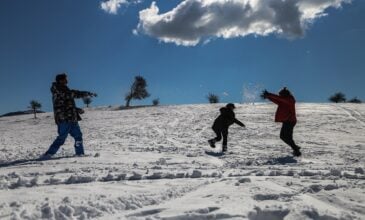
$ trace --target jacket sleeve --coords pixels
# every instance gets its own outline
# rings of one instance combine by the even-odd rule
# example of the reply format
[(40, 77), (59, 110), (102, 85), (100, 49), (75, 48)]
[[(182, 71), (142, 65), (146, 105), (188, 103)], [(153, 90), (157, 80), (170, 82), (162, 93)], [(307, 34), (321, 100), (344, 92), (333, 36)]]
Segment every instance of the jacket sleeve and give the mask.
[(244, 125), (242, 122), (237, 119), (236, 118), (234, 113), (232, 112), (233, 113), (228, 113), (227, 111), (227, 117), (230, 119), (228, 120), (239, 125), (243, 127)]
[(235, 118), (234, 119), (234, 123), (235, 123), (241, 126), (242, 127), (246, 126), (242, 123), (242, 122)]
[(277, 95), (270, 93), (269, 93), (267, 97), (268, 99), (274, 103), (279, 105), (280, 104), (291, 104), (288, 102), (289, 101)]
[(75, 98), (82, 98), (87, 96), (91, 93), (86, 91), (70, 90), (71, 94), (72, 97)]

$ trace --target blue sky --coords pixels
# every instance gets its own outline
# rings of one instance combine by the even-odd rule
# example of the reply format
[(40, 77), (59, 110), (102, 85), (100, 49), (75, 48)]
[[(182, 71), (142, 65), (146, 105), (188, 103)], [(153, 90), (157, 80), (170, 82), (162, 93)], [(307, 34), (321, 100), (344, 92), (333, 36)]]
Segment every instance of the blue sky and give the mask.
[[(328, 15), (316, 19), (306, 28), (305, 35), (294, 38), (274, 33), (263, 36), (259, 34), (224, 39), (212, 30), (211, 35), (203, 36), (197, 44), (188, 46), (178, 45), (177, 40), (189, 35), (176, 35), (170, 25), (168, 30), (155, 24), (150, 27), (137, 28), (142, 23), (138, 13), (151, 7), (151, 1), (144, 0), (138, 3), (122, 4), (115, 15), (101, 9), (101, 0), (31, 0), (1, 0), (0, 8), (0, 114), (11, 111), (24, 110), (32, 99), (40, 101), (46, 111), (50, 111), (52, 106), (49, 88), (56, 74), (62, 72), (67, 72), (69, 76), (69, 88), (93, 91), (100, 95), (94, 100), (93, 105), (115, 105), (124, 104), (124, 96), (135, 75), (141, 75), (148, 79), (150, 98), (141, 102), (132, 101), (132, 104), (149, 104), (153, 98), (160, 98), (161, 104), (206, 103), (206, 95), (210, 92), (220, 95), (223, 102), (240, 102), (242, 98), (242, 85), (250, 83), (260, 84), (271, 91), (277, 92), (283, 85), (290, 88), (299, 102), (327, 102), (327, 98), (335, 92), (342, 91), (350, 98), (356, 96), (365, 101), (365, 24), (365, 1), (355, 0), (350, 4), (343, 4), (341, 8), (330, 7), (323, 11)], [(161, 15), (170, 11), (183, 1), (155, 1)], [(160, 36), (175, 36), (179, 36), (168, 43)], [(138, 28), (138, 34), (132, 33)], [(187, 28), (186, 32), (195, 31)], [(209, 38), (209, 43), (203, 42)]]

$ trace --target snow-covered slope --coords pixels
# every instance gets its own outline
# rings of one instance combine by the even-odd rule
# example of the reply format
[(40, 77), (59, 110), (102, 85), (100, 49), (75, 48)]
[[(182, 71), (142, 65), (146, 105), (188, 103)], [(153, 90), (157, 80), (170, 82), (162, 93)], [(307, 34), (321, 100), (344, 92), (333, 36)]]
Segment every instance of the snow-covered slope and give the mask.
[(247, 130), (234, 125), (230, 128), (228, 154), (222, 156), (205, 153), (212, 150), (207, 146), (207, 139), (214, 136), (210, 128), (221, 105), (197, 105), (154, 107), (117, 111), (106, 108), (86, 110), (81, 126), (83, 130), (87, 157), (73, 157), (73, 142), (71, 137), (53, 160), (39, 161), (33, 160), (46, 151), (56, 134), (52, 113), (40, 114), (38, 120), (23, 116), (0, 118), (0, 219), (86, 219), (90, 218), (113, 219), (246, 219), (254, 220), (273, 219), (365, 219), (365, 177), (364, 172), (365, 158), (365, 105), (297, 104), (298, 123), (295, 129), (295, 139), (302, 148), (303, 158), (292, 159), (290, 148), (278, 140), (280, 124), (272, 122), (276, 106), (268, 104), (255, 105), (238, 105), (236, 116), (247, 125)]

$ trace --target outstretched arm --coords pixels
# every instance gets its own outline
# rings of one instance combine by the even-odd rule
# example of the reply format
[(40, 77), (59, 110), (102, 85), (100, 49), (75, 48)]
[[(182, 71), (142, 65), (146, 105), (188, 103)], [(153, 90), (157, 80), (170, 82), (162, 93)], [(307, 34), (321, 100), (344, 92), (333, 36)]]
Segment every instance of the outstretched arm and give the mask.
[(232, 112), (234, 111), (222, 111), (226, 108), (222, 108), (221, 110), (221, 114), (224, 115), (225, 118), (230, 122), (236, 123), (237, 124), (243, 127), (245, 127), (245, 126), (242, 122), (237, 119), (236, 118), (234, 113)]
[(70, 90), (71, 92), (71, 96), (74, 98), (80, 98), (89, 97), (87, 96), (92, 97), (96, 97), (97, 95), (98, 94), (86, 91)]
[(242, 122), (235, 118), (234, 119), (234, 123), (235, 123), (241, 126), (241, 127), (245, 127), (245, 126)]
[(262, 91), (261, 95), (260, 95), (262, 99), (268, 99), (274, 103), (279, 105), (280, 104), (290, 104), (290, 102), (286, 99), (282, 97), (275, 94), (268, 92), (266, 89)]
[(268, 93), (266, 97), (271, 101), (276, 104), (290, 104), (287, 99), (281, 97), (277, 95), (270, 93)]

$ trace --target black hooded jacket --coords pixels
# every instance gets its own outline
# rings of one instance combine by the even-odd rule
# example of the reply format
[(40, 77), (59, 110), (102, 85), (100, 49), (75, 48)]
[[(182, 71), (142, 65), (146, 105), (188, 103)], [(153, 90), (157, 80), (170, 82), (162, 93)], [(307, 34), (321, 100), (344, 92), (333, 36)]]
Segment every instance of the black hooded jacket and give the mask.
[(79, 110), (76, 106), (74, 99), (77, 98), (82, 98), (89, 95), (91, 93), (83, 91), (71, 90), (66, 86), (58, 84), (54, 82), (51, 88), (53, 105), (55, 122), (58, 124), (62, 122), (76, 122), (81, 120), (81, 118), (79, 114)]
[(228, 127), (234, 123), (235, 123), (241, 126), (244, 126), (244, 124), (237, 119), (235, 117), (235, 113), (230, 109), (226, 107), (224, 107), (220, 109), (220, 114), (214, 122), (213, 127), (211, 127), (215, 130), (223, 130), (228, 129)]

